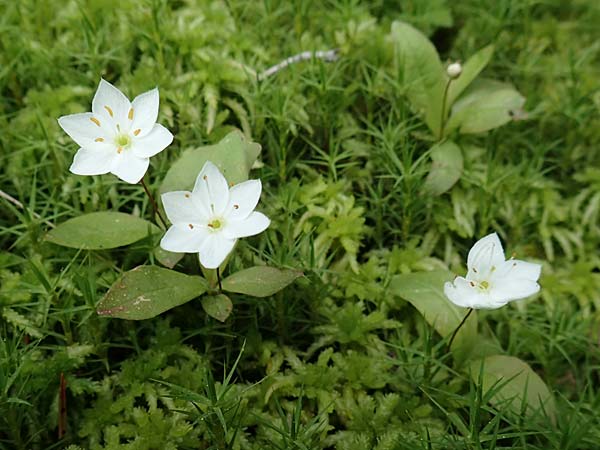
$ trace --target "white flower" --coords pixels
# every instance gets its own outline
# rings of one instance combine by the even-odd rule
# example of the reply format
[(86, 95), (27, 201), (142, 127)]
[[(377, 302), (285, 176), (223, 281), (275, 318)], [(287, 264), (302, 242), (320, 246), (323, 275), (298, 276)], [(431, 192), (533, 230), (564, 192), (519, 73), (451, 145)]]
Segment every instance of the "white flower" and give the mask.
[(453, 282), (447, 282), (444, 287), (444, 292), (450, 301), (459, 306), (480, 309), (495, 309), (503, 306), (510, 301), (521, 299), (537, 293), (541, 288), (537, 282), (541, 272), (541, 265), (513, 259), (505, 260), (504, 252), (500, 241), (496, 233), (492, 233), (476, 242), (469, 253), (467, 263), (468, 271), (466, 277), (456, 277)]
[(452, 79), (458, 78), (461, 75), (462, 71), (462, 67), (460, 63), (456, 62), (449, 65), (448, 64), (447, 71), (447, 75)]
[(199, 253), (200, 263), (205, 267), (211, 269), (219, 267), (233, 248), (238, 238), (251, 236), (261, 233), (269, 226), (270, 220), (263, 214), (254, 210), (259, 200), (262, 188), (260, 180), (248, 180), (229, 188), (226, 179), (212, 162), (207, 161), (199, 174), (192, 192), (178, 191), (165, 193), (161, 197), (166, 213), (172, 224), (160, 242), (162, 248), (171, 252)]
[(137, 96), (132, 102), (119, 90), (102, 78), (92, 102), (92, 112), (63, 116), (58, 119), (59, 125), (80, 147), (70, 168), (71, 172), (80, 175), (96, 175), (112, 173), (125, 182), (136, 183), (142, 179), (149, 165), (149, 158), (166, 148), (173, 141), (173, 136), (165, 127), (156, 123), (159, 105), (159, 94), (156, 88)]

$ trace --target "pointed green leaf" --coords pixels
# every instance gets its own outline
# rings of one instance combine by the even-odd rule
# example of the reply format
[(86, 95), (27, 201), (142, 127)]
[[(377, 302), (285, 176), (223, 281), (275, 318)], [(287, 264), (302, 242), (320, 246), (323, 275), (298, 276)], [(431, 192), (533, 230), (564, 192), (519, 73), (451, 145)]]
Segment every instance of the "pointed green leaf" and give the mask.
[(463, 170), (463, 156), (460, 148), (452, 141), (446, 141), (437, 144), (431, 149), (430, 154), (432, 161), (431, 168), (425, 183), (425, 189), (430, 193), (434, 195), (439, 195), (447, 191), (459, 180)]
[(395, 50), (395, 64), (402, 78), (403, 85), (406, 89), (407, 97), (416, 111), (424, 115), (425, 121), (433, 133), (438, 136), (441, 124), (442, 97), (445, 85), (445, 78), (444, 71), (437, 52), (435, 48), (425, 35), (410, 25), (399, 21), (392, 22), (390, 38)]
[(160, 189), (160, 193), (182, 190), (192, 190), (197, 177), (205, 162), (209, 160), (219, 168), (229, 183), (237, 184), (248, 179), (250, 170), (259, 155), (261, 148), (259, 144), (247, 140), (239, 130), (231, 132), (216, 144), (188, 150), (172, 165), (165, 177)]
[(304, 274), (300, 271), (294, 270), (280, 269), (264, 266), (257, 266), (239, 271), (222, 280), (222, 286), (225, 291), (250, 295), (256, 297), (267, 297), (281, 290)]
[(46, 240), (59, 245), (67, 247), (90, 250), (111, 249), (131, 244), (152, 234), (160, 233), (160, 229), (152, 223), (138, 217), (123, 213), (106, 211), (87, 214), (68, 220), (60, 224), (46, 235)]
[[(389, 290), (392, 294), (402, 298), (414, 306), (422, 315), (427, 322), (443, 337), (449, 337), (458, 326), (468, 312), (468, 309), (458, 307), (450, 302), (446, 297), (443, 291), (444, 283), (453, 279), (454, 275), (446, 271), (433, 271), (395, 275), (390, 281)], [(469, 352), (477, 338), (477, 314), (473, 312), (457, 334), (452, 345), (452, 349), (459, 349), (463, 352)]]
[(233, 307), (231, 300), (224, 294), (219, 294), (215, 295), (209, 295), (205, 296), (201, 299), (201, 303), (204, 310), (208, 315), (222, 322), (224, 322), (228, 318), (232, 311)]
[(97, 311), (99, 315), (132, 320), (140, 320), (154, 317), (172, 308), (185, 303), (205, 293), (208, 287), (206, 280), (198, 276), (191, 276), (167, 269), (154, 266), (139, 266), (123, 275), (110, 289), (98, 304)]
[(455, 129), (464, 134), (483, 132), (500, 126), (512, 120), (512, 114), (520, 110), (525, 103), (525, 99), (512, 85), (491, 80), (480, 80), (473, 82), (466, 92), (453, 106), (451, 115), (446, 126), (446, 135)]
[(474, 381), (478, 382), (481, 372), (484, 395), (491, 394), (490, 403), (502, 409), (506, 408), (515, 414), (520, 415), (523, 402), (527, 408), (525, 412), (528, 416), (534, 415), (537, 411), (544, 411), (550, 418), (555, 419), (556, 409), (553, 397), (544, 381), (532, 369), (527, 363), (516, 357), (503, 355), (494, 355), (470, 362), (469, 367), (470, 375)]
[(465, 63), (462, 68), (462, 72), (460, 76), (450, 84), (448, 91), (447, 106), (447, 111), (452, 106), (454, 102), (460, 95), (475, 79), (488, 64), (494, 52), (494, 45), (488, 45), (471, 56)]

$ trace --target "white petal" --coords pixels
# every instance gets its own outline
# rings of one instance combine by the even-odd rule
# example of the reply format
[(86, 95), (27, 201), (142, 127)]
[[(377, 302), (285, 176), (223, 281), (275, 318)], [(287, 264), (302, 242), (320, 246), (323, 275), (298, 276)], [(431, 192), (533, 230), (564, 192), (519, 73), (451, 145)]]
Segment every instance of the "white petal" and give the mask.
[(59, 117), (58, 122), (61, 127), (79, 146), (87, 148), (91, 150), (100, 150), (112, 147), (111, 143), (113, 138), (112, 133), (104, 127), (98, 125), (101, 121), (94, 118), (93, 113), (83, 113), (79, 114), (75, 114)]
[(496, 233), (493, 233), (488, 235), (476, 242), (469, 252), (468, 256), (467, 265), (470, 272), (474, 268), (480, 273), (486, 273), (491, 270), (492, 267), (499, 267), (505, 260), (502, 245)]
[(93, 150), (84, 148), (80, 148), (75, 156), (72, 164), (69, 169), (73, 173), (79, 175), (100, 175), (110, 172), (115, 156), (112, 152), (101, 150)]
[(200, 251), (204, 242), (207, 238), (209, 233), (204, 227), (197, 227), (191, 228), (187, 225), (183, 224), (175, 224), (169, 228), (161, 240), (160, 245), (164, 250), (181, 253), (195, 253)]
[(239, 220), (247, 218), (255, 208), (260, 198), (262, 187), (260, 180), (248, 180), (232, 187), (229, 191), (229, 202), (224, 215), (229, 220)]
[(500, 279), (494, 282), (491, 289), (490, 296), (496, 301), (508, 302), (511, 301), (525, 298), (537, 293), (540, 289), (539, 284), (535, 281), (530, 279), (516, 278), (509, 277), (511, 278)]
[(153, 127), (157, 120), (159, 107), (159, 93), (157, 88), (156, 88), (139, 95), (133, 100), (132, 105), (133, 111), (132, 116), (131, 130), (134, 131), (140, 129), (139, 136), (142, 137), (146, 135), (152, 131)]
[(536, 281), (539, 279), (541, 272), (541, 265), (519, 260), (510, 259), (501, 264), (493, 274), (493, 279), (509, 278), (528, 279), (526, 280)]
[(207, 208), (214, 215), (219, 216), (223, 214), (228, 203), (229, 199), (229, 188), (226, 180), (217, 167), (212, 162), (207, 161), (204, 165), (196, 181), (193, 191), (195, 198)]
[(205, 268), (212, 269), (218, 268), (223, 262), (234, 247), (236, 240), (227, 238), (221, 233), (209, 233), (209, 234), (203, 244), (199, 252), (199, 256), (200, 262)]
[(265, 230), (270, 224), (270, 220), (263, 214), (259, 212), (252, 212), (247, 218), (239, 221), (226, 222), (224, 230), (224, 234), (230, 238), (239, 238), (251, 236), (258, 234)]
[(120, 124), (122, 131), (126, 132), (129, 126), (128, 119), (129, 112), (131, 108), (131, 104), (125, 95), (118, 89), (110, 83), (103, 79), (101, 80), (92, 102), (92, 111), (99, 120), (105, 120), (114, 125)]
[(444, 292), (447, 298), (453, 303), (458, 306), (476, 309), (495, 309), (507, 304), (503, 301), (498, 301), (487, 294), (482, 292), (476, 287), (471, 285), (469, 281), (462, 277), (456, 277), (453, 283), (447, 282), (444, 286)]
[(136, 156), (129, 150), (124, 150), (115, 160), (111, 169), (111, 173), (112, 173), (125, 182), (132, 184), (138, 183), (142, 179), (148, 168), (149, 164), (149, 158), (140, 158)]
[(140, 157), (152, 157), (163, 150), (173, 142), (173, 135), (163, 126), (159, 124), (155, 124), (151, 131), (151, 132), (140, 138), (134, 137), (131, 150)]
[(167, 216), (171, 223), (176, 224), (182, 224), (186, 226), (190, 224), (197, 224), (201, 222), (206, 222), (206, 217), (203, 216), (202, 211), (199, 211), (192, 199), (191, 193), (186, 191), (175, 191), (162, 194), (161, 199)]

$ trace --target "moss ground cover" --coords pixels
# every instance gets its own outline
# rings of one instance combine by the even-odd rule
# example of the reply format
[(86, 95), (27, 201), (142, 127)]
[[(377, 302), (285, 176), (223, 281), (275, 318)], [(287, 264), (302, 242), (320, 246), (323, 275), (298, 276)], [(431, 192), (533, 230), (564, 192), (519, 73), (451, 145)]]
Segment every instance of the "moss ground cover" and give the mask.
[[(594, 0), (328, 1), (100, 1), (0, 0), (0, 358), (0, 449), (379, 449), (600, 449), (600, 45), (600, 4)], [(87, 111), (101, 76), (131, 97), (158, 86), (161, 97), (160, 121), (176, 136), (172, 145), (153, 159), (145, 182), (157, 194), (169, 169), (190, 149), (215, 144), (236, 128), (263, 148), (250, 176), (263, 181), (260, 209), (273, 221), (266, 233), (240, 241), (226, 271), (230, 274), (260, 263), (304, 273), (292, 286), (264, 298), (232, 293), (233, 312), (223, 323), (207, 315), (197, 299), (149, 320), (133, 321), (98, 316), (97, 304), (122, 274), (140, 265), (160, 265), (154, 236), (111, 250), (65, 248), (47, 240), (47, 231), (86, 212), (114, 211), (152, 220), (153, 208), (140, 185), (127, 185), (111, 175), (84, 178), (67, 171), (78, 148), (58, 126), (58, 116)], [(525, 100), (504, 125), (489, 131), (461, 134), (461, 126), (440, 130), (421, 108), (394, 46), (400, 24), (410, 24), (430, 39), (444, 64), (468, 59), (491, 43), (494, 51), (480, 77), (513, 86)], [(508, 255), (542, 264), (541, 291), (535, 297), (492, 311), (480, 311), (463, 333), (462, 348), (472, 335), (468, 356), (449, 350), (444, 324), (430, 322), (421, 290), (423, 274), (443, 280), (465, 272), (465, 255), (477, 239), (495, 230), (501, 237)], [(263, 71), (300, 52), (336, 49), (336, 59), (308, 58), (267, 76)], [(523, 379), (522, 372), (499, 378), (508, 366), (533, 370), (514, 402), (505, 395)], [(547, 386), (554, 399), (541, 411), (530, 413), (539, 385)], [(196, 257), (188, 254), (173, 267), (186, 274), (200, 274)], [(437, 134), (454, 142), (439, 151)], [(491, 356), (485, 375), (477, 361)], [(398, 296), (397, 285), (413, 290)], [(431, 175), (436, 162), (445, 170)]]

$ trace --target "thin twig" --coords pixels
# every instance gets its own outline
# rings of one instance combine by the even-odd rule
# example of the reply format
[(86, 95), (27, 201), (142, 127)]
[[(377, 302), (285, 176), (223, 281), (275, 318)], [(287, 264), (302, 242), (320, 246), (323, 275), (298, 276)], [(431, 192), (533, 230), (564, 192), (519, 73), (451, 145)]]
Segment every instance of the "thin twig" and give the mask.
[(321, 51), (306, 51), (287, 58), (275, 65), (258, 74), (257, 79), (261, 81), (271, 76), (290, 65), (296, 63), (314, 58), (323, 60), (328, 62), (332, 62), (338, 59), (338, 49), (331, 49), (333, 50)]
[(468, 312), (454, 331), (449, 341), (447, 346), (448, 350), (449, 351), (453, 342), (453, 341), (461, 327), (462, 327), (474, 309), (470, 308)]
[(158, 208), (158, 206), (155, 200), (144, 181), (143, 177), (140, 181), (140, 182), (143, 187), (145, 192), (149, 198), (152, 206), (153, 208), (154, 215), (157, 216), (165, 229), (168, 229), (168, 226), (165, 220), (162, 216)]
[(15, 198), (0, 189), (0, 197), (11, 203), (21, 209), (26, 210), (31, 213), (31, 215), (37, 219), (40, 219), (49, 226), (53, 228), (56, 226), (46, 219), (42, 219), (40, 215), (35, 212), (30, 210), (24, 206), (24, 204)]

